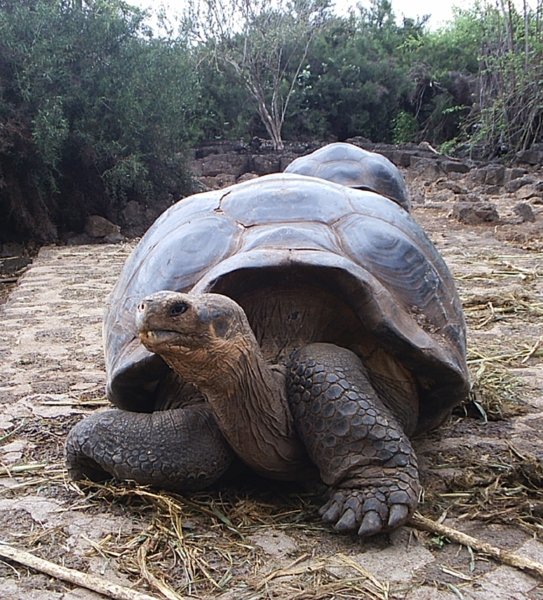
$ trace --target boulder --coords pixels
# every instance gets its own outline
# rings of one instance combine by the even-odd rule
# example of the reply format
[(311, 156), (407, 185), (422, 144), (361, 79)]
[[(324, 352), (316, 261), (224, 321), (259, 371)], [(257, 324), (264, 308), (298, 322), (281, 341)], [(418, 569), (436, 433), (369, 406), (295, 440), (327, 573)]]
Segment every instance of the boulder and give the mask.
[(520, 219), (520, 223), (527, 222), (535, 222), (535, 216), (531, 205), (527, 203), (521, 202), (513, 207), (513, 211)]
[(443, 172), (435, 159), (423, 158), (415, 156), (410, 156), (410, 166), (417, 175), (427, 180), (434, 180), (442, 176)]
[(250, 172), (244, 174), (238, 178), (237, 183), (241, 183), (247, 181), (258, 178), (259, 177), (256, 173)]
[(222, 188), (227, 187), (236, 183), (236, 176), (230, 173), (226, 172), (222, 172), (214, 176), (204, 176), (200, 178), (201, 183), (209, 190), (221, 189)]
[(514, 193), (524, 186), (529, 185), (535, 183), (535, 179), (530, 176), (521, 176), (523, 177), (513, 179), (505, 184), (505, 190), (509, 193)]
[(281, 159), (280, 155), (267, 154), (269, 155), (255, 155), (252, 160), (252, 166), (251, 171), (259, 175), (264, 175), (268, 174), (281, 172)]
[(84, 230), (89, 237), (95, 239), (104, 239), (102, 238), (114, 239), (117, 235), (121, 240), (120, 227), (102, 216), (96, 215), (91, 215), (86, 219)]
[(527, 169), (516, 167), (513, 168), (508, 168), (505, 170), (504, 183), (507, 184), (513, 181), (523, 177), (527, 174)]
[(459, 161), (450, 161), (441, 161), (440, 165), (442, 169), (445, 173), (460, 173), (462, 174), (470, 172), (470, 167), (467, 163)]
[(515, 192), (515, 197), (521, 200), (526, 200), (541, 195), (541, 193), (534, 184), (530, 184), (522, 187)]
[(193, 174), (200, 177), (215, 177), (225, 173), (233, 175), (235, 179), (250, 169), (250, 157), (245, 154), (210, 154), (200, 159), (197, 159), (192, 162), (191, 167)]
[(524, 163), (531, 165), (543, 165), (543, 144), (534, 144), (531, 148), (517, 153), (516, 157), (519, 162)]
[(0, 258), (0, 274), (14, 274), (28, 266), (32, 261), (31, 257), (21, 255), (17, 256), (4, 257)]
[(485, 175), (484, 180), (485, 185), (499, 185), (503, 184), (505, 176), (505, 167), (500, 164), (491, 164), (484, 168)]
[(494, 204), (487, 202), (478, 202), (460, 201), (455, 204), (452, 211), (452, 216), (464, 224), (473, 225), (488, 223), (495, 223), (499, 221), (499, 216)]
[(466, 194), (467, 190), (458, 184), (452, 181), (445, 179), (436, 182), (436, 188), (440, 190), (449, 190), (455, 194)]

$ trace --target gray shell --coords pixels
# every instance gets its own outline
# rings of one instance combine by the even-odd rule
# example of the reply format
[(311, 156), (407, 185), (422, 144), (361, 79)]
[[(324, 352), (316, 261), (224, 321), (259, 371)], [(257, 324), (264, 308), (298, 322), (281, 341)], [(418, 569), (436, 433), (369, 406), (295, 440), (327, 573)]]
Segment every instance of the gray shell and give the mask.
[(392, 162), (382, 155), (368, 151), (352, 144), (339, 142), (330, 144), (319, 149), (310, 154), (296, 159), (287, 166), (285, 172), (317, 177), (350, 187), (372, 191), (391, 199), (408, 211), (410, 210), (410, 198), (405, 182), (400, 172)]
[(373, 192), (361, 191), (315, 178), (287, 173), (270, 175), (219, 190), (195, 195), (182, 200), (166, 211), (147, 232), (126, 262), (109, 302), (104, 323), (108, 393), (112, 403), (126, 409), (143, 411), (150, 410), (149, 394), (169, 370), (161, 358), (147, 351), (138, 340), (134, 318), (136, 306), (144, 296), (162, 290), (229, 293), (232, 285), (240, 285), (266, 270), (294, 275), (302, 270), (314, 280), (341, 295), (385, 349), (400, 359), (415, 375), (419, 383), (421, 398), (420, 430), (438, 423), (466, 396), (468, 383), (466, 361), (465, 328), (461, 306), (448, 268), (424, 232), (406, 211), (390, 200)]

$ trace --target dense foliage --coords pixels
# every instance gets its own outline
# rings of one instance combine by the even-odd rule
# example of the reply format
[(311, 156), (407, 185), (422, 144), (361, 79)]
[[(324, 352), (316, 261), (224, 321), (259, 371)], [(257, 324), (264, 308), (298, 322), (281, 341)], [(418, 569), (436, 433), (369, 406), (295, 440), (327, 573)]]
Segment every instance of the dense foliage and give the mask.
[[(521, 150), (543, 141), (543, 64), (542, 5), (519, 12), (508, 2), (500, 9), (483, 1), (468, 10), (458, 11), (448, 26), (436, 31), (429, 30), (425, 19), (397, 21), (389, 0), (376, 0), (344, 17), (335, 15), (328, 0), (281, 0), (271, 6), (263, 0), (248, 3), (243, 0), (191, 0), (186, 6), (202, 3), (210, 10), (188, 13), (184, 20), (167, 29), (151, 29), (146, 14), (122, 0), (0, 0), (0, 240), (19, 239), (55, 240), (69, 231), (80, 231), (88, 214), (101, 214), (122, 225), (127, 204), (134, 200), (140, 208), (163, 207), (189, 190), (190, 180), (184, 160), (186, 148), (203, 140), (270, 137), (278, 148), (284, 139), (342, 140), (357, 136), (385, 142), (422, 141), (487, 157)], [(234, 20), (243, 17), (240, 26), (217, 28), (227, 15)], [(217, 22), (209, 11), (222, 11)], [(193, 36), (195, 29), (205, 34), (199, 39)]]
[(65, 231), (80, 231), (88, 214), (101, 214), (117, 221), (124, 204), (131, 199), (154, 202), (168, 194), (179, 196), (188, 185), (179, 154), (184, 145), (193, 141), (194, 126), (190, 116), (196, 97), (195, 77), (182, 42), (154, 39), (144, 25), (144, 14), (119, 0), (98, 0), (90, 2), (63, 0), (0, 0), (0, 215), (0, 238), (52, 240)]

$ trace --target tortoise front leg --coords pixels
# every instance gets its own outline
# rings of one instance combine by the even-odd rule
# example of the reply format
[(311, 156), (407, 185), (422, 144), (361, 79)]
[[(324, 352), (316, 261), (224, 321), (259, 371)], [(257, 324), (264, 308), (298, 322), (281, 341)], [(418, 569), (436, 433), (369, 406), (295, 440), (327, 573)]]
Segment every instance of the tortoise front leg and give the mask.
[(97, 413), (85, 418), (72, 428), (68, 435), (66, 443), (66, 458), (69, 474), (75, 481), (87, 478), (97, 482), (114, 477), (123, 480), (133, 480), (139, 483), (175, 491), (187, 491), (204, 489), (219, 479), (233, 462), (233, 453), (219, 430), (210, 408), (206, 404), (149, 413), (139, 413), (116, 409)]
[(416, 456), (409, 440), (398, 421), (377, 395), (359, 358), (351, 351), (329, 344), (311, 344), (293, 354), (287, 379), (289, 401), (297, 429), (313, 462), (318, 466), (322, 480), (331, 488), (330, 500), (320, 510), (324, 522), (334, 523), (337, 531), (358, 530), (359, 535), (368, 536), (395, 528), (405, 523), (416, 508), (420, 488)]

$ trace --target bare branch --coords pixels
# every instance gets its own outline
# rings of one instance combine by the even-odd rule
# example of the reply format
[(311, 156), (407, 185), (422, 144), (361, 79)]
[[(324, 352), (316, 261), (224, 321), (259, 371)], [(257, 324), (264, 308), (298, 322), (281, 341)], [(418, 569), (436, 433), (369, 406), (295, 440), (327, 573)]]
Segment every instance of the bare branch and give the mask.
[(272, 5), (266, 0), (191, 0), (189, 13), (194, 33), (194, 41), (205, 39), (216, 64), (228, 65), (256, 101), (259, 115), (276, 148), (283, 148), (281, 133), (290, 100), (296, 88), (297, 79), (307, 57), (309, 46), (326, 19), (330, 0), (275, 0)]

